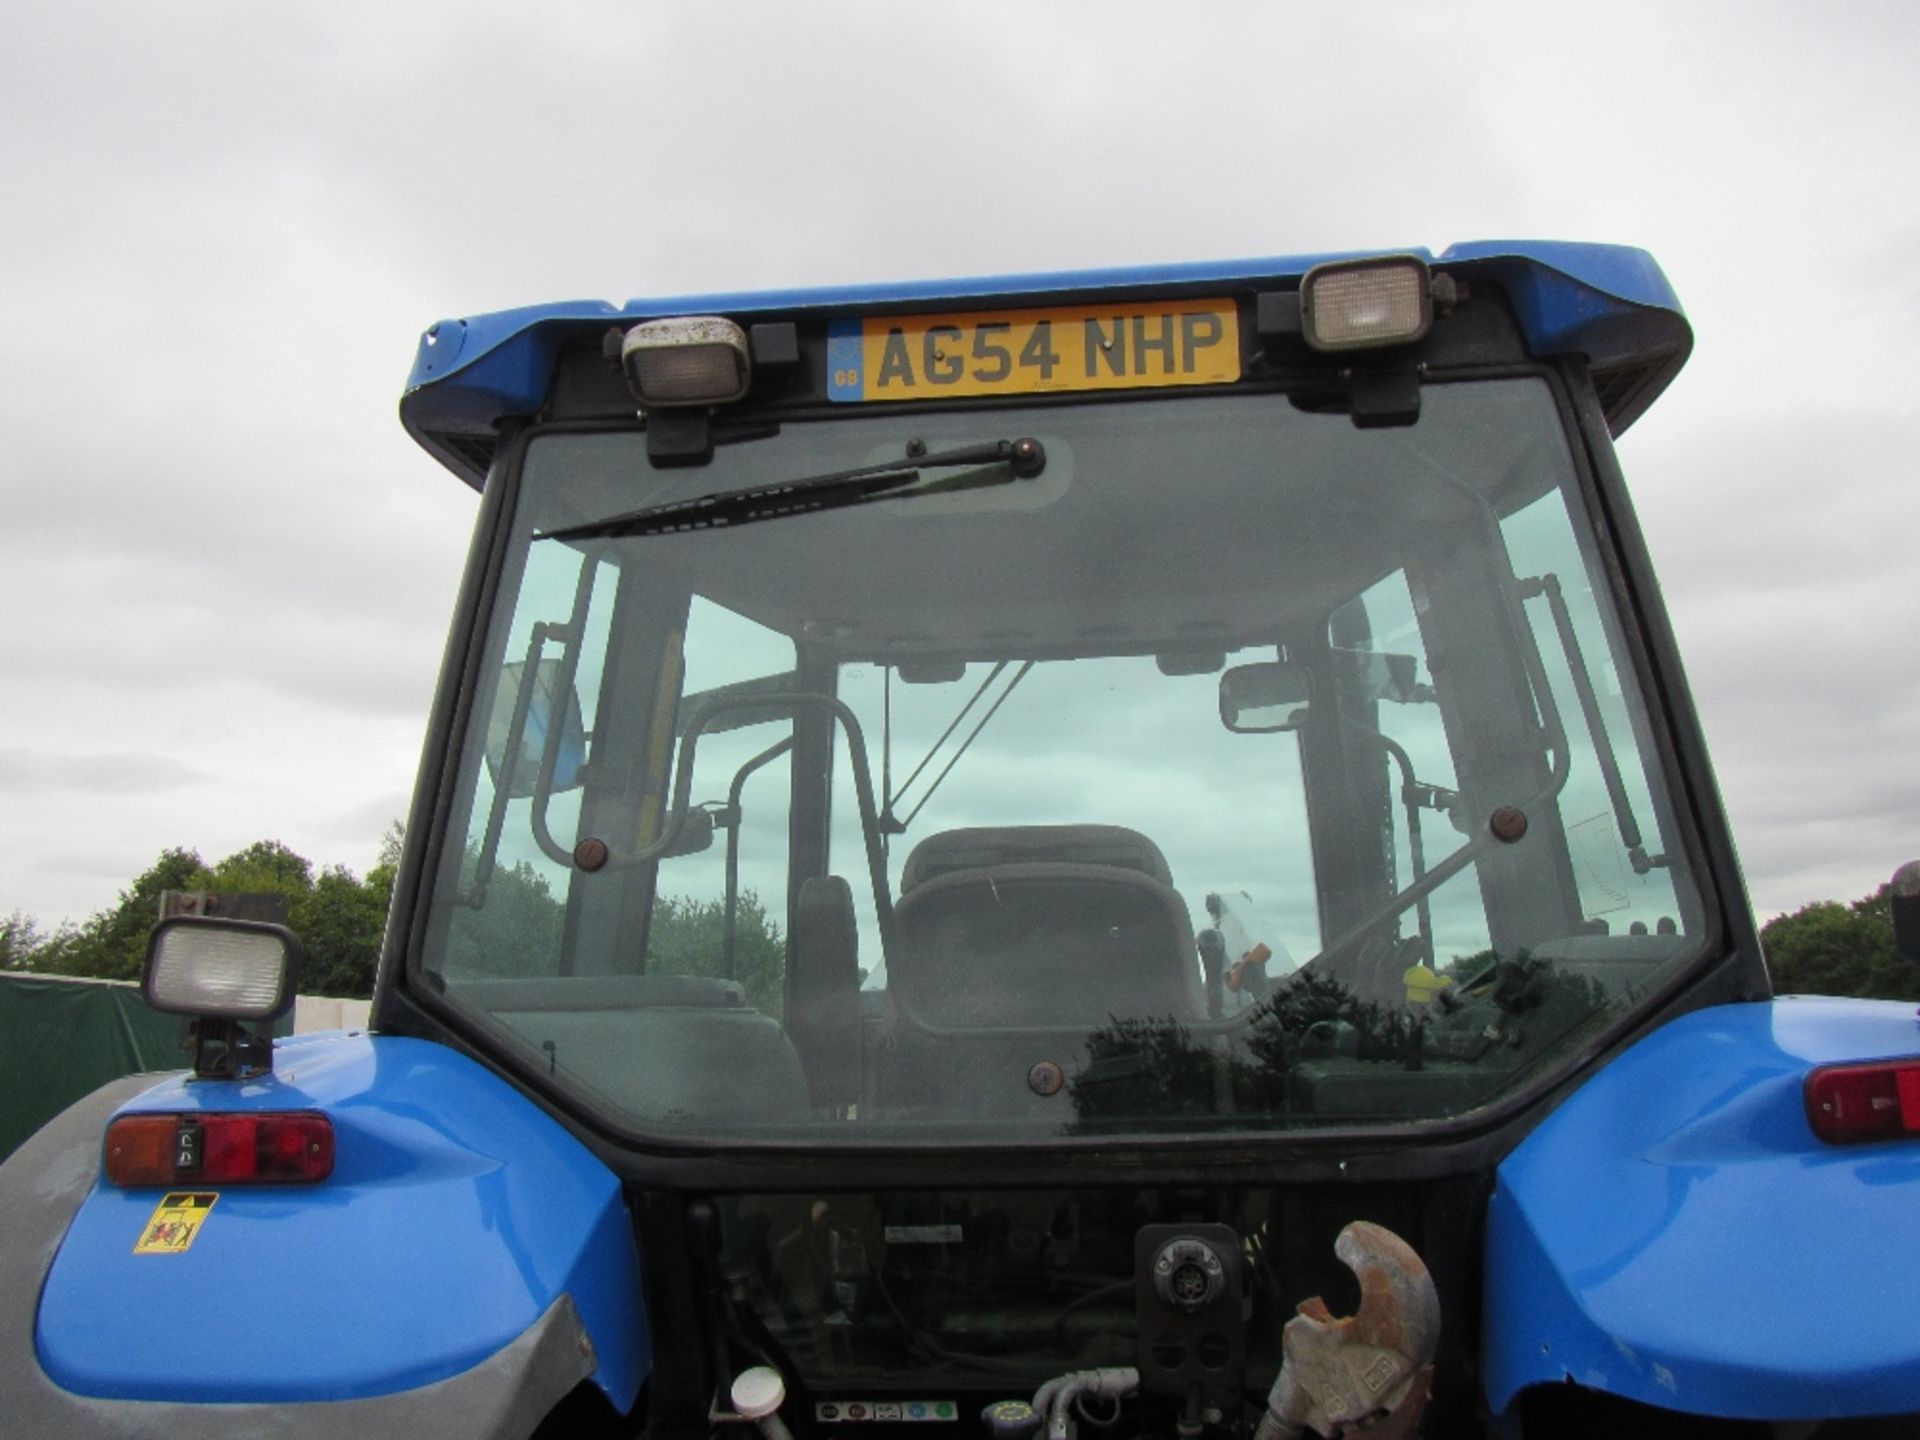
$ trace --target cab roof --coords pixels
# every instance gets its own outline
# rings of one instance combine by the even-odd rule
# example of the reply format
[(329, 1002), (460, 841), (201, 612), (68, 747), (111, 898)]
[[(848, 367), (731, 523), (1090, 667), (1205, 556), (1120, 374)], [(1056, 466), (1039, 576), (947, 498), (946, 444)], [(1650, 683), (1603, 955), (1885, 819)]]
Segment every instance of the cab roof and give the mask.
[(1215, 283), (1244, 288), (1292, 289), (1318, 263), (1378, 255), (1414, 254), (1463, 280), (1486, 279), (1502, 286), (1535, 356), (1586, 355), (1611, 429), (1617, 435), (1646, 409), (1678, 372), (1691, 349), (1691, 332), (1670, 283), (1648, 252), (1633, 247), (1554, 241), (1488, 241), (1456, 245), (1438, 253), (1412, 248), (1066, 272), (630, 300), (622, 306), (603, 301), (560, 302), (440, 321), (423, 332), (400, 406), (402, 423), (422, 446), (476, 488), (483, 482), (503, 423), (534, 417), (544, 405), (563, 347), (600, 336), (610, 326), (676, 315), (721, 314), (737, 318), (774, 315), (805, 319), (914, 305), (936, 306)]

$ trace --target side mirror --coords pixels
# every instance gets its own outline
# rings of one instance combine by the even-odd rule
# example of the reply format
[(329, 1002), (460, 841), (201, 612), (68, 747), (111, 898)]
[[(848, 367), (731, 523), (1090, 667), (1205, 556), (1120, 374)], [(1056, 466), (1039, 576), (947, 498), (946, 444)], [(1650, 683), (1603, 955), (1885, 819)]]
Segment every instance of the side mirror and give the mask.
[(961, 660), (902, 659), (895, 665), (895, 672), (903, 684), (924, 685), (954, 683), (964, 678), (966, 663)]
[(1223, 673), (1219, 687), (1219, 712), (1224, 727), (1236, 733), (1273, 733), (1295, 730), (1308, 718), (1311, 687), (1307, 670), (1288, 661), (1272, 661), (1236, 666)]
[[(529, 677), (525, 661), (502, 665), (487, 735), (486, 762), (494, 784), (512, 798), (533, 797), (552, 726), (562, 726), (551, 789), (556, 794), (577, 787), (585, 758), (585, 732), (577, 695), (569, 690), (563, 710), (558, 691), (561, 662), (557, 659), (542, 659)], [(523, 687), (529, 687), (517, 754), (509, 772), (506, 765), (506, 753), (514, 715)]]
[(1162, 675), (1172, 678), (1218, 673), (1225, 667), (1226, 653), (1217, 649), (1158, 653), (1155, 657), (1157, 668)]
[(1920, 963), (1920, 861), (1910, 861), (1897, 869), (1890, 883), (1890, 904), (1897, 952), (1901, 958), (1913, 963)]
[(690, 809), (684, 813), (670, 843), (660, 858), (671, 858), (700, 853), (710, 849), (713, 844), (716, 826), (715, 816), (712, 810), (703, 807)]
[(1356, 699), (1406, 704), (1432, 700), (1432, 692), (1416, 682), (1418, 660), (1414, 655), (1334, 647), (1332, 653), (1337, 662), (1342, 662), (1350, 668), (1342, 673), (1351, 676), (1358, 692)]

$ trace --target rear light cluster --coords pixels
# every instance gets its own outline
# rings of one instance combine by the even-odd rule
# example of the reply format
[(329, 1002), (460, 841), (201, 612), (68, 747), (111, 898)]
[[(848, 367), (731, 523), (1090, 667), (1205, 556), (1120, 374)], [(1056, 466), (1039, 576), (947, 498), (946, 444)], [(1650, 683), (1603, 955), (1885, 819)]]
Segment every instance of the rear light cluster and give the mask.
[(1837, 1144), (1920, 1136), (1920, 1057), (1822, 1068), (1814, 1071), (1806, 1082), (1806, 1107), (1811, 1125), (1818, 1138)]
[(330, 1119), (317, 1112), (286, 1113), (146, 1114), (119, 1116), (108, 1127), (105, 1149), (105, 1174), (112, 1183), (123, 1186), (175, 1186), (185, 1184), (313, 1183), (327, 1178), (334, 1165), (334, 1136)]

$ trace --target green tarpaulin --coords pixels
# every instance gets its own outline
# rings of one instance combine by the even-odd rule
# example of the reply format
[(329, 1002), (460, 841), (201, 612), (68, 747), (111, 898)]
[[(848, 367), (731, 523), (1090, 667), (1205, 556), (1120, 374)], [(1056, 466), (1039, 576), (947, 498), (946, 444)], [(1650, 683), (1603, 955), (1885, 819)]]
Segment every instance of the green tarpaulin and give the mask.
[(0, 1160), (68, 1104), (115, 1078), (135, 1072), (180, 1070), (189, 1063), (179, 1043), (181, 1019), (151, 1010), (134, 984), (33, 975), (0, 974), (0, 1109)]

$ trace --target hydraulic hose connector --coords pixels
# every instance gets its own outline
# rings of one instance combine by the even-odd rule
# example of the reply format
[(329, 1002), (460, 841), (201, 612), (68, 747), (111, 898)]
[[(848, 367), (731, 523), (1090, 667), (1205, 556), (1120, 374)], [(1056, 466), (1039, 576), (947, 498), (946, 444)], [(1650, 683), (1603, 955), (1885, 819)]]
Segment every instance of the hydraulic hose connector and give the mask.
[(1032, 1411), (1044, 1418), (1048, 1440), (1067, 1440), (1071, 1423), (1072, 1407), (1077, 1400), (1089, 1397), (1117, 1401), (1137, 1390), (1140, 1382), (1139, 1371), (1131, 1367), (1072, 1372), (1049, 1381), (1037, 1391), (1032, 1402)]

